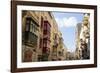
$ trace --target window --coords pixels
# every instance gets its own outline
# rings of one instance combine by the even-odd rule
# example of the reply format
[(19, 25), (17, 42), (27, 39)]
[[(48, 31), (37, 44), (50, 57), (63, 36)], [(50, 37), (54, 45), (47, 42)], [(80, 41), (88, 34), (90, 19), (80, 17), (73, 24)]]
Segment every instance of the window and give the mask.
[(60, 51), (58, 52), (59, 56), (63, 56), (63, 52)]
[(57, 49), (55, 48), (53, 48), (53, 52), (57, 52)]
[(47, 47), (47, 42), (44, 42), (43, 45), (45, 47)]
[(31, 17), (27, 17), (26, 20), (26, 31), (33, 32), (31, 33), (36, 32), (38, 31), (38, 26), (34, 20), (33, 21)]
[(43, 28), (43, 17), (41, 17), (41, 28)]
[(26, 24), (26, 31), (29, 31), (29, 24)]
[(30, 19), (26, 18), (26, 31), (29, 31), (30, 29)]
[(34, 32), (37, 32), (38, 30), (38, 28), (36, 24), (33, 24), (34, 26), (33, 30), (34, 28)]
[(44, 30), (47, 30), (47, 25), (48, 24), (44, 23)]
[(34, 31), (33, 30), (33, 26), (34, 25), (30, 24), (30, 32)]

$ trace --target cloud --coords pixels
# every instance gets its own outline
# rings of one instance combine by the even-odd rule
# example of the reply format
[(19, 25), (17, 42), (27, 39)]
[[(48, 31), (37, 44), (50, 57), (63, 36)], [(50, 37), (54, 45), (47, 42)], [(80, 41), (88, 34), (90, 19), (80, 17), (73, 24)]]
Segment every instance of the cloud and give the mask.
[(61, 28), (62, 27), (72, 27), (76, 26), (78, 22), (76, 18), (77, 17), (71, 17), (67, 18), (63, 17), (65, 18), (55, 18), (59, 27)]

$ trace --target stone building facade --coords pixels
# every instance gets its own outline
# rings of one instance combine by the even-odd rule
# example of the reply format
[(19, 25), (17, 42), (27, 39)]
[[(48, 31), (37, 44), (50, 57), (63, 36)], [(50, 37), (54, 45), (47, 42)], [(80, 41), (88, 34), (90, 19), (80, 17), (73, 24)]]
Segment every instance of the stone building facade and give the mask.
[(84, 13), (84, 16), (82, 24), (81, 25), (80, 24), (81, 28), (77, 25), (77, 29), (81, 29), (79, 30), (80, 32), (79, 33), (77, 32), (78, 35), (77, 36), (76, 42), (77, 46), (76, 53), (76, 58), (79, 59), (89, 59), (90, 57), (90, 24), (89, 17), (90, 15), (86, 13), (85, 15)]
[[(58, 26), (51, 12), (35, 11), (24, 11), (23, 9), (22, 14), (22, 61), (25, 62), (29, 62), (44, 61), (62, 60), (64, 60), (66, 56), (65, 53), (66, 52), (62, 52), (66, 49), (64, 48), (63, 47), (63, 40), (61, 32), (58, 30)], [(58, 55), (60, 54), (61, 56)]]

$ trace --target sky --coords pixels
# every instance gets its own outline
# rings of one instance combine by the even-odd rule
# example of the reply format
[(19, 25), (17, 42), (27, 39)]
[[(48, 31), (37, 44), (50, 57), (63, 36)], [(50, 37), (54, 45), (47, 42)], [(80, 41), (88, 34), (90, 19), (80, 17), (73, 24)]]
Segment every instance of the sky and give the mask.
[(70, 12), (52, 12), (52, 14), (53, 14), (56, 21), (58, 25), (58, 27), (62, 34), (63, 40), (64, 38), (64, 43), (67, 49), (72, 52), (75, 51), (76, 47), (75, 46), (75, 32), (76, 26), (77, 24), (82, 22), (83, 18), (83, 13), (78, 13), (72, 12), (74, 13)]

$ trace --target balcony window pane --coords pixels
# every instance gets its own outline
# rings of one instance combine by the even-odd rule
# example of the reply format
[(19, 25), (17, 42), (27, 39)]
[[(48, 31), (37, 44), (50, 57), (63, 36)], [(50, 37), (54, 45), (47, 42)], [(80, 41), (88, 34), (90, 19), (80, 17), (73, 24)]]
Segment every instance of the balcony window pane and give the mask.
[(30, 32), (34, 31), (33, 30), (33, 26), (34, 25), (30, 24)]
[(29, 31), (29, 24), (26, 24), (26, 31)]

